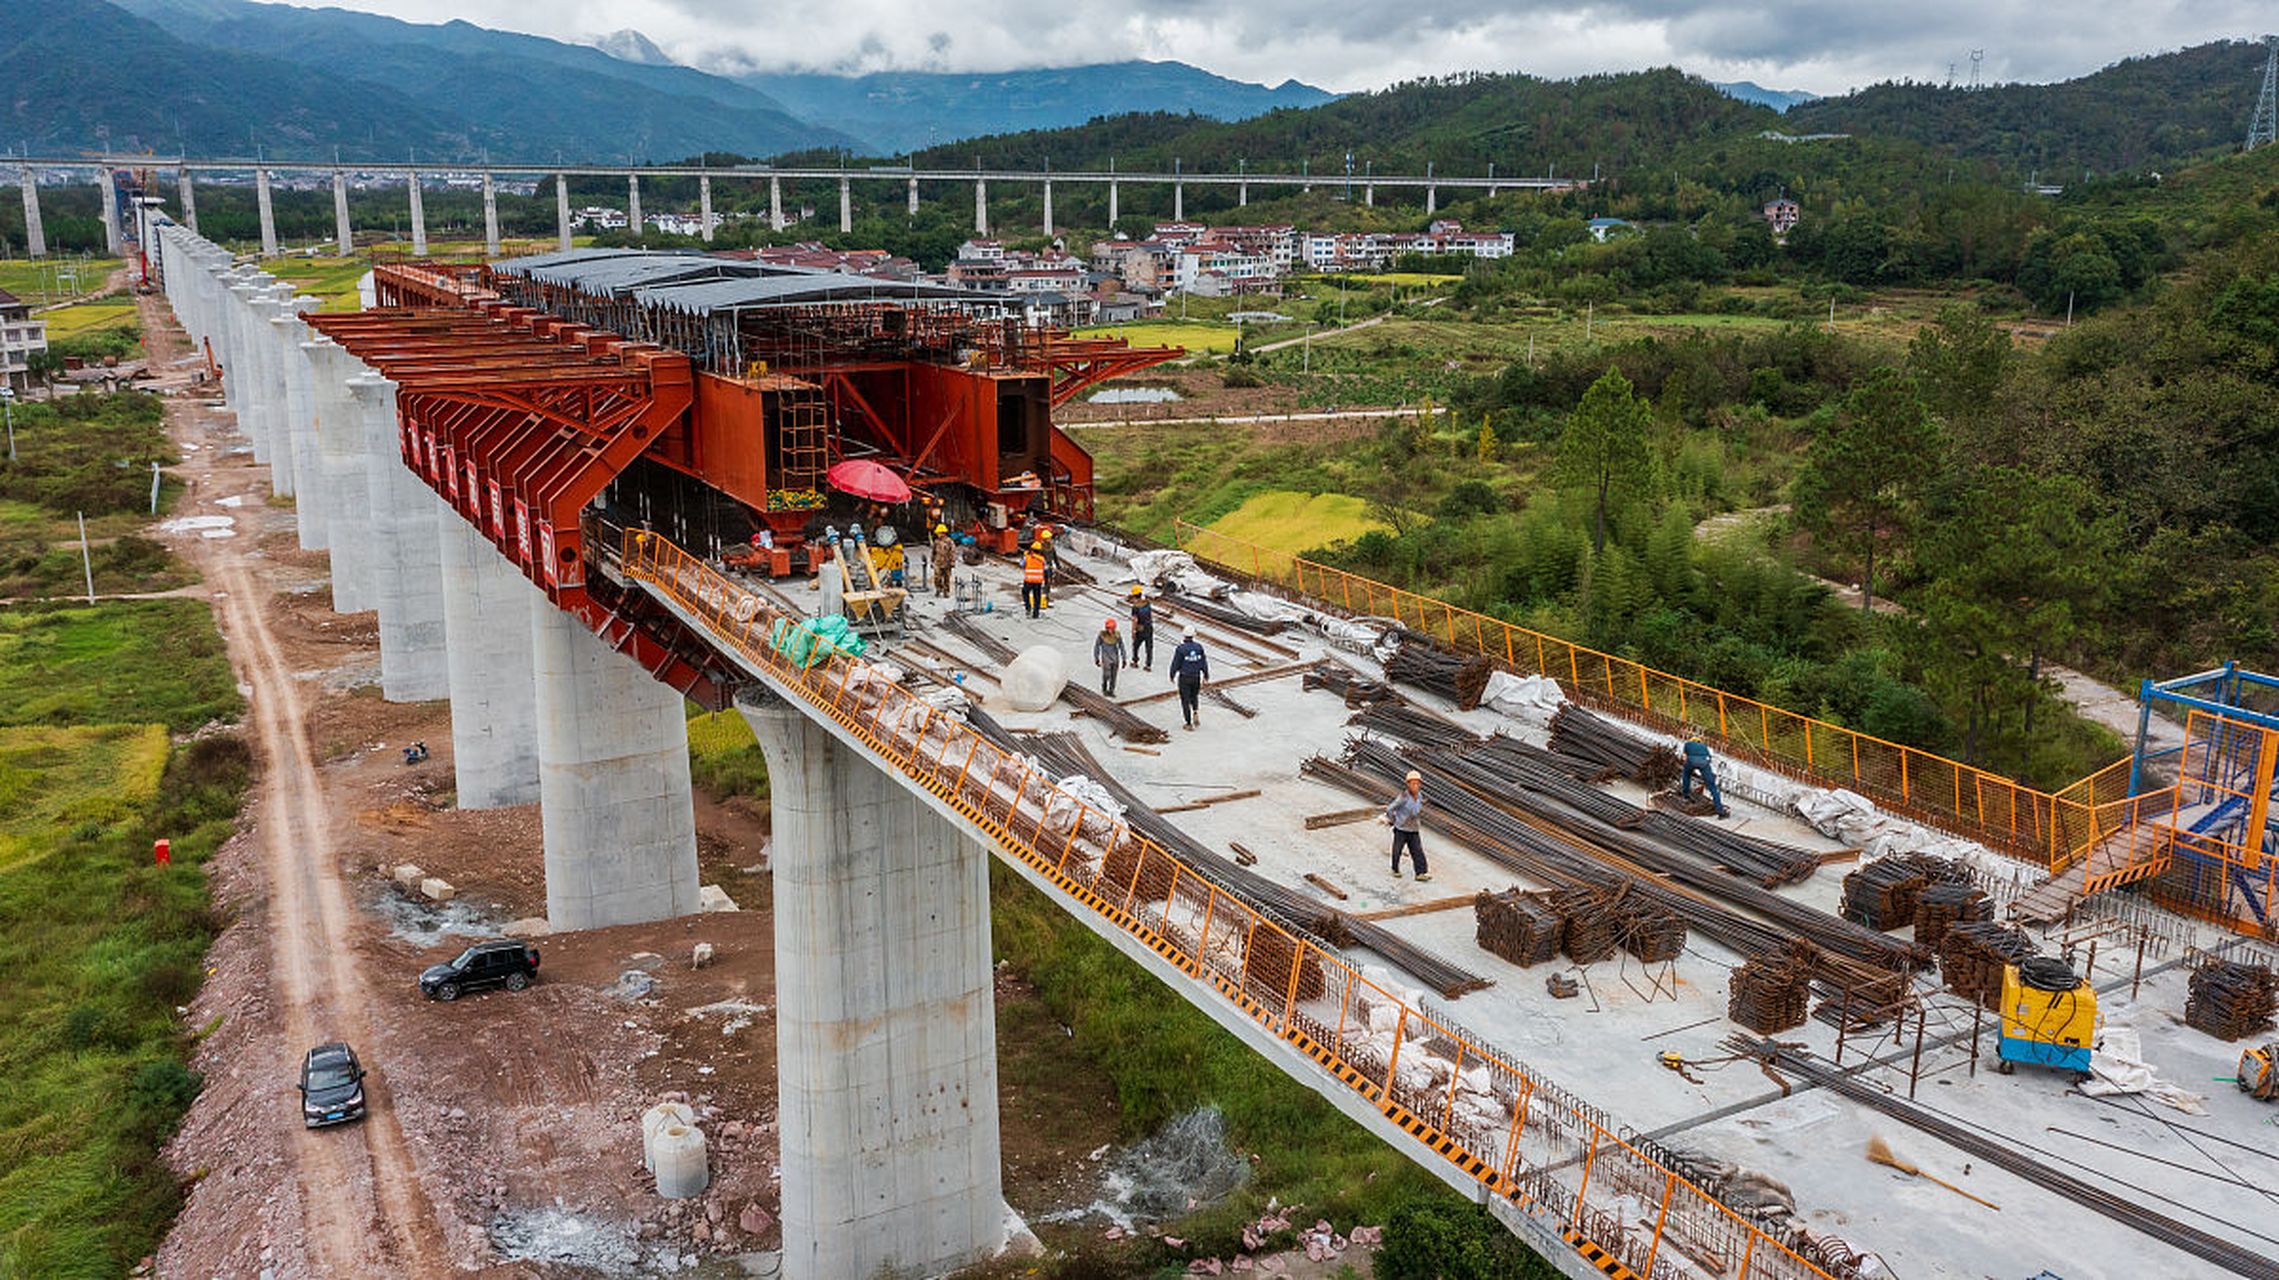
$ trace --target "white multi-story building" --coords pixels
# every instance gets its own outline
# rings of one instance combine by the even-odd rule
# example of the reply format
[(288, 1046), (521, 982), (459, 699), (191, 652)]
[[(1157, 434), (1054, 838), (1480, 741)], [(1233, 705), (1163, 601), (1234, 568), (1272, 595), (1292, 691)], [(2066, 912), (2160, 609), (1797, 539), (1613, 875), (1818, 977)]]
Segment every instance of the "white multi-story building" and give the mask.
[(4, 290), (0, 290), (0, 382), (17, 392), (28, 392), (31, 382), (29, 363), (31, 355), (46, 350), (48, 346), (44, 321), (31, 318), (29, 305)]
[(1175, 287), (1181, 291), (1217, 296), (1240, 293), (1279, 292), (1281, 271), (1270, 257), (1250, 252), (1223, 240), (1205, 239), (1180, 247), (1175, 262)]

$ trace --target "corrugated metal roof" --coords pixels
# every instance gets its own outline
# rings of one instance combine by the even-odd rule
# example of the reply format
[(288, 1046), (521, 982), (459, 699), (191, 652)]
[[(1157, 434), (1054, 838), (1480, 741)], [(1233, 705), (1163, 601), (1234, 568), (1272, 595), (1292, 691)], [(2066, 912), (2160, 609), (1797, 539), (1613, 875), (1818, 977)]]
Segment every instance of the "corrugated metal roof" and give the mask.
[(678, 281), (744, 278), (758, 274), (754, 264), (695, 254), (644, 253), (536, 267), (526, 273), (531, 279), (548, 284), (574, 288), (589, 295), (618, 295), (644, 288)]
[(635, 300), (643, 306), (659, 306), (700, 314), (796, 303), (869, 299), (947, 301), (1006, 302), (1005, 294), (979, 292), (920, 282), (886, 280), (838, 272), (800, 272), (762, 277), (716, 280), (642, 288), (635, 292)]

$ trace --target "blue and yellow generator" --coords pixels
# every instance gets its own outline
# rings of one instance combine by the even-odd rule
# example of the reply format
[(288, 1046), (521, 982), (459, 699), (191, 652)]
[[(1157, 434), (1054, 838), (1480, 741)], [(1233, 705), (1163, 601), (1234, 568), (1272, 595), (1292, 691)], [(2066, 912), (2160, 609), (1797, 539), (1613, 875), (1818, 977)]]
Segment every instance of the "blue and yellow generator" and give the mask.
[(2056, 957), (2037, 957), (2004, 968), (1997, 1070), (2008, 1075), (2020, 1063), (2072, 1072), (2079, 1081), (2089, 1078), (2097, 1023), (2097, 997), (2092, 987), (2074, 973), (2070, 965)]

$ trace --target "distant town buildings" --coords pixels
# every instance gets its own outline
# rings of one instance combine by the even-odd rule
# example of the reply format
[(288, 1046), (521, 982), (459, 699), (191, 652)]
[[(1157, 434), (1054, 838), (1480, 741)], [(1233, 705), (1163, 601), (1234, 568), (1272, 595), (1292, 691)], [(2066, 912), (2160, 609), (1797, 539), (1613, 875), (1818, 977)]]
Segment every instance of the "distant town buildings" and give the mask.
[(1783, 239), (1798, 224), (1801, 214), (1800, 207), (1796, 202), (1785, 197), (1779, 197), (1763, 205), (1762, 213), (1776, 239)]
[(1595, 241), (1604, 242), (1612, 235), (1620, 231), (1630, 228), (1634, 225), (1625, 219), (1603, 216), (1587, 220), (1585, 224), (1586, 228)]
[(45, 351), (48, 347), (44, 321), (32, 318), (29, 305), (5, 290), (0, 290), (0, 378), (8, 388), (20, 393), (29, 391), (31, 384), (30, 359), (34, 354)]

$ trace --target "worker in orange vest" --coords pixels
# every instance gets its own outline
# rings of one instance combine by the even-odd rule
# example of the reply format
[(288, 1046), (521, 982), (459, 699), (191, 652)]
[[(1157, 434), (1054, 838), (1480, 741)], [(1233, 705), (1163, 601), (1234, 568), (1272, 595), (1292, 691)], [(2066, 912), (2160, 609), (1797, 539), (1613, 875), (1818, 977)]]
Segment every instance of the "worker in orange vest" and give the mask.
[(1029, 617), (1033, 619), (1040, 617), (1043, 601), (1047, 562), (1042, 539), (1032, 544), (1024, 558), (1022, 596), (1023, 603)]

